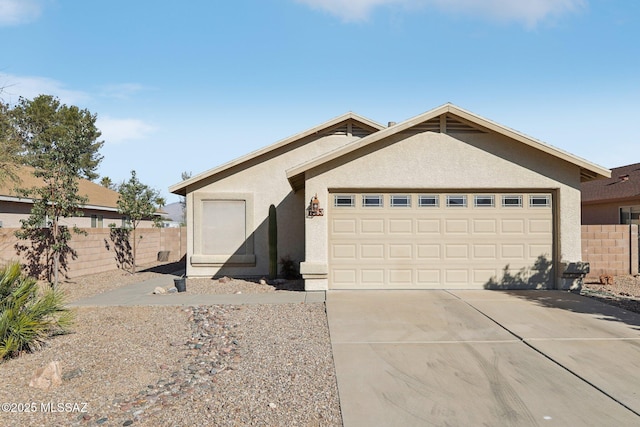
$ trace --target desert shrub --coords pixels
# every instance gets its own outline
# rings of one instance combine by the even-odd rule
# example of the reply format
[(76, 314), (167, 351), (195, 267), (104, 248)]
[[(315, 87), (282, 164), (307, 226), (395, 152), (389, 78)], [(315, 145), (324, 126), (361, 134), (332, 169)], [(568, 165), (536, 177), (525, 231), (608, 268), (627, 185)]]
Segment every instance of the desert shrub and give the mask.
[(46, 340), (53, 335), (67, 332), (73, 321), (73, 312), (64, 307), (64, 295), (57, 289), (48, 287), (41, 289), (34, 278), (23, 275), (19, 263), (12, 263), (0, 269), (0, 360), (12, 357), (26, 351), (31, 352), (40, 349)]
[(299, 278), (299, 275), (296, 263), (290, 256), (287, 255), (280, 258), (280, 269), (282, 276), (286, 279), (290, 280)]

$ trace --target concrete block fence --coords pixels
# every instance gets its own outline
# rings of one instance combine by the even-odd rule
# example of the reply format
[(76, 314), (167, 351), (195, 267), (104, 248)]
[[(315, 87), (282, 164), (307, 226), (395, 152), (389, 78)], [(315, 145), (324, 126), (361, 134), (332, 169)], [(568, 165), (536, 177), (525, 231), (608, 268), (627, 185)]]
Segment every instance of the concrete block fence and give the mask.
[[(118, 269), (116, 245), (112, 238), (110, 228), (89, 228), (84, 230), (88, 235), (73, 235), (70, 244), (77, 254), (77, 258), (68, 260), (69, 268), (67, 273), (69, 277), (75, 277)], [(169, 251), (169, 262), (179, 261), (186, 253), (186, 228), (141, 228), (136, 231), (137, 247), (137, 265), (148, 264), (157, 260), (158, 252)], [(16, 229), (3, 227), (0, 231), (0, 262), (5, 263), (12, 260), (25, 261), (16, 254), (15, 245), (19, 240), (15, 236)]]
[(620, 275), (638, 274), (639, 256), (638, 225), (582, 225), (582, 260), (590, 263), (590, 273), (586, 280), (596, 280), (603, 274), (615, 276)]

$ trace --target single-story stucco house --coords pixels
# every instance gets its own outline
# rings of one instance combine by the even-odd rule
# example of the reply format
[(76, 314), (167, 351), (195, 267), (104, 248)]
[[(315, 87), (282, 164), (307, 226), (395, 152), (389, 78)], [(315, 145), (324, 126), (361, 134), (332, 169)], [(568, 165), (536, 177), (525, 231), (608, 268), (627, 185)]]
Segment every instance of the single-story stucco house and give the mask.
[(351, 112), (169, 187), (171, 192), (187, 198), (187, 276), (209, 276), (260, 277), (269, 274), (269, 206), (276, 207), (278, 257), (287, 256), (298, 262), (306, 290), (348, 289), (435, 289), (530, 288), (567, 289), (575, 282), (564, 274), (567, 263), (581, 260), (580, 183), (609, 176), (611, 171), (448, 103), (408, 120), (386, 127)]
[(640, 163), (636, 163), (611, 169), (611, 178), (607, 179), (585, 182), (581, 185), (582, 199), (582, 224), (586, 225), (597, 224), (640, 224)]

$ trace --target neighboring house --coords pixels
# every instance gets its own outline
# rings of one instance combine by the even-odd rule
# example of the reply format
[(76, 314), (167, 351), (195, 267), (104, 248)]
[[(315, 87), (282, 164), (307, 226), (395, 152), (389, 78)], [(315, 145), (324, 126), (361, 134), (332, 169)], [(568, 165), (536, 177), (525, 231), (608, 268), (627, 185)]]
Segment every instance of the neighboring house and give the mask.
[(586, 225), (597, 224), (640, 224), (640, 163), (636, 163), (611, 169), (611, 178), (581, 183), (582, 196), (582, 224)]
[[(79, 182), (79, 194), (88, 198), (88, 202), (82, 207), (83, 216), (61, 219), (61, 225), (74, 226), (82, 228), (105, 228), (112, 224), (118, 227), (126, 226), (126, 219), (118, 211), (117, 204), (119, 193), (82, 178)], [(6, 228), (18, 228), (22, 225), (19, 220), (29, 218), (33, 200), (19, 197), (16, 191), (16, 187), (27, 188), (42, 186), (44, 181), (33, 176), (32, 169), (28, 167), (21, 167), (16, 171), (19, 181), (15, 182), (7, 178), (0, 184), (0, 226)], [(152, 221), (143, 221), (140, 227), (152, 227)]]
[(566, 289), (574, 283), (563, 275), (565, 263), (581, 260), (580, 182), (610, 176), (610, 171), (448, 103), (403, 122), (386, 127), (351, 112), (174, 185), (169, 191), (187, 197), (187, 276), (266, 276), (269, 271), (269, 206), (276, 206), (278, 257), (288, 256), (299, 263), (306, 290), (445, 288), (471, 289), (536, 287)]

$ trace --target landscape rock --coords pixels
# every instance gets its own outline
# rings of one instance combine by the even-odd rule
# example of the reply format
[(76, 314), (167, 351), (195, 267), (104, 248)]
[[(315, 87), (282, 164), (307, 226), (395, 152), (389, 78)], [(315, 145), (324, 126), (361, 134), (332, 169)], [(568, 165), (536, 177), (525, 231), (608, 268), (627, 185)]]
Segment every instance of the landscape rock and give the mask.
[(262, 285), (267, 285), (267, 281), (264, 279), (260, 279), (259, 284)]
[(165, 294), (166, 292), (166, 290), (162, 287), (156, 287), (153, 292), (153, 294)]
[(29, 386), (47, 391), (62, 385), (62, 371), (58, 361), (53, 361), (44, 367), (37, 370), (29, 382)]
[(231, 281), (232, 279), (226, 276), (223, 277), (219, 279), (218, 280), (219, 283), (227, 283)]

